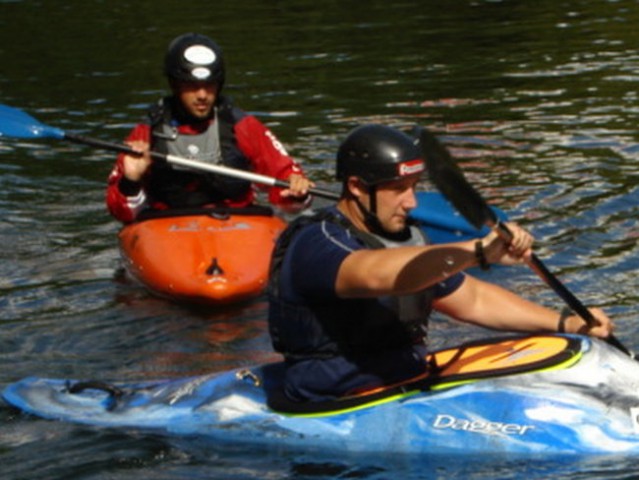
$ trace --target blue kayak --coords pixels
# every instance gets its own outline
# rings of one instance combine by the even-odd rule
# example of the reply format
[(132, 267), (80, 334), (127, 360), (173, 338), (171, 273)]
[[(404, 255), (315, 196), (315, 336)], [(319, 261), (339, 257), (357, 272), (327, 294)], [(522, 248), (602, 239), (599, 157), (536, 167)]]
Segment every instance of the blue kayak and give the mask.
[(286, 405), (278, 394), (282, 363), (275, 363), (202, 376), (132, 384), (110, 384), (99, 381), (28, 378), (7, 386), (2, 395), (6, 402), (23, 411), (47, 419), (173, 436), (184, 436), (224, 443), (263, 445), (356, 452), (439, 453), (584, 453), (639, 452), (639, 363), (599, 340), (571, 335), (537, 335), (471, 343), (429, 354), (430, 373), (404, 384), (322, 404)]
[[(476, 228), (463, 217), (440, 192), (417, 192), (416, 197), (418, 206), (410, 212), (410, 216), (419, 222), (422, 229), (426, 232), (432, 243), (439, 244), (467, 240), (488, 235), (489, 227)], [(507, 220), (507, 214), (497, 207), (490, 207), (501, 222)]]

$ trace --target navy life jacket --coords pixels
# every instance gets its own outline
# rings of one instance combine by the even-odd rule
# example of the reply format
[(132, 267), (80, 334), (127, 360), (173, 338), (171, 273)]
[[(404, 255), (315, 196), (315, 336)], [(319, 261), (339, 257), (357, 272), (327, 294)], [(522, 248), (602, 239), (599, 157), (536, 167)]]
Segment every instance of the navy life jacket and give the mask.
[(280, 294), (280, 274), (285, 253), (295, 234), (310, 223), (325, 221), (333, 222), (346, 229), (365, 247), (375, 249), (404, 245), (426, 245), (429, 241), (418, 227), (412, 225), (410, 238), (404, 242), (391, 242), (378, 236), (358, 230), (345, 218), (325, 209), (312, 216), (300, 217), (291, 223), (279, 238), (272, 257), (269, 288), (269, 329), (274, 349), (283, 354), (287, 360), (367, 355), (377, 353), (381, 350), (401, 348), (425, 342), (429, 315), (432, 308), (433, 292), (429, 289), (409, 295), (359, 299), (343, 299), (336, 297), (332, 299), (306, 299), (306, 304), (295, 304), (282, 298)]
[[(181, 135), (171, 123), (174, 116), (171, 97), (166, 97), (149, 110), (152, 134), (151, 149), (157, 152), (195, 159), (242, 170), (250, 170), (251, 166), (250, 162), (238, 148), (233, 128), (246, 114), (233, 106), (232, 102), (226, 97), (222, 96), (216, 108), (216, 118), (203, 133), (195, 135)], [(210, 173), (198, 172), (185, 168), (173, 166), (166, 162), (153, 162), (147, 189), (152, 200), (162, 202), (172, 208), (181, 208), (196, 207), (228, 200), (241, 200), (247, 196), (252, 184), (248, 181)], [(187, 143), (194, 147), (192, 152), (185, 151)]]

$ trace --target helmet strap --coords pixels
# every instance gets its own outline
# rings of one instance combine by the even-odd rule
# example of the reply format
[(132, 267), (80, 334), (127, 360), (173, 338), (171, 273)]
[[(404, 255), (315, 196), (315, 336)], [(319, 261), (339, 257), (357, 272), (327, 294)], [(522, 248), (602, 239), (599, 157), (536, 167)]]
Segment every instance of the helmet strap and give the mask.
[(377, 188), (375, 185), (367, 186), (369, 197), (370, 210), (366, 208), (357, 197), (354, 197), (355, 202), (363, 216), (364, 223), (371, 233), (393, 241), (402, 241), (407, 240), (410, 236), (410, 231), (408, 227), (397, 233), (392, 233), (385, 230), (382, 225), (377, 215)]

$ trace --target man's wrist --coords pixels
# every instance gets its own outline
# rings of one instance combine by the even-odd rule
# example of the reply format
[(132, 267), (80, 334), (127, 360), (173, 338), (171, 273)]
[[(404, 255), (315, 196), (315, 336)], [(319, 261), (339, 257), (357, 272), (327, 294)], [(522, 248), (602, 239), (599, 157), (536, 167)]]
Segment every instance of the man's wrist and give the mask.
[(138, 181), (133, 181), (123, 176), (119, 181), (118, 185), (118, 189), (123, 195), (128, 196), (136, 196), (140, 191), (142, 187), (142, 183)]
[(482, 270), (486, 270), (490, 269), (490, 265), (487, 260), (483, 246), (482, 240), (478, 240), (475, 242), (474, 249), (475, 257), (477, 261), (478, 265)]
[(566, 323), (569, 317), (573, 315), (573, 311), (569, 307), (565, 307), (560, 311), (560, 316), (558, 320), (557, 332), (562, 333), (566, 333)]

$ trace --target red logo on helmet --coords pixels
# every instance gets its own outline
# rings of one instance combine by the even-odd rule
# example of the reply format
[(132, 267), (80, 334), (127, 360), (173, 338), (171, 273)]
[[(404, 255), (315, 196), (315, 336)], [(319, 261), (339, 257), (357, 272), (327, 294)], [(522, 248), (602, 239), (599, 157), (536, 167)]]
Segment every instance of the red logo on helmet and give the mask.
[(425, 166), (424, 162), (420, 159), (415, 159), (398, 164), (398, 175), (401, 177), (415, 174), (423, 172), (425, 170)]

